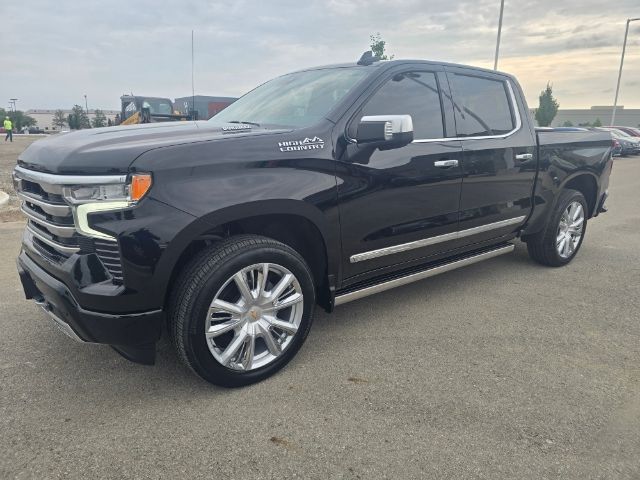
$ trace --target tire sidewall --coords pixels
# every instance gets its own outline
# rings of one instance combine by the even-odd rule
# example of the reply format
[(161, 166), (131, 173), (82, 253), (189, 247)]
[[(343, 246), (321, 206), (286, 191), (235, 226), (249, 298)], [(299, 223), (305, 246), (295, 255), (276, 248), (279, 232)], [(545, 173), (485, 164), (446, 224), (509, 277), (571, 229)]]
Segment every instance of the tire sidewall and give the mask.
[[(551, 226), (552, 229), (549, 233), (549, 239), (555, 260), (560, 265), (565, 265), (572, 261), (579, 251), (586, 235), (589, 209), (585, 198), (582, 193), (574, 190), (570, 190), (561, 198), (556, 209)], [(565, 258), (558, 253), (556, 245), (559, 226), (563, 214), (569, 205), (569, 204), (577, 200), (582, 205), (584, 213), (584, 219), (582, 233), (580, 240), (574, 251), (569, 257)]]
[[(275, 373), (287, 364), (302, 346), (309, 332), (315, 303), (315, 290), (311, 275), (304, 262), (298, 255), (283, 248), (278, 248), (270, 245), (244, 249), (223, 259), (215, 268), (206, 274), (206, 278), (187, 310), (188, 318), (185, 322), (182, 337), (190, 363), (199, 375), (213, 383), (226, 386), (240, 386), (257, 382)], [(218, 290), (237, 272), (248, 266), (265, 262), (281, 265), (293, 273), (301, 287), (304, 298), (303, 313), (298, 331), (284, 352), (270, 364), (248, 372), (236, 371), (221, 365), (213, 356), (209, 350), (205, 336), (205, 323), (210, 304)]]

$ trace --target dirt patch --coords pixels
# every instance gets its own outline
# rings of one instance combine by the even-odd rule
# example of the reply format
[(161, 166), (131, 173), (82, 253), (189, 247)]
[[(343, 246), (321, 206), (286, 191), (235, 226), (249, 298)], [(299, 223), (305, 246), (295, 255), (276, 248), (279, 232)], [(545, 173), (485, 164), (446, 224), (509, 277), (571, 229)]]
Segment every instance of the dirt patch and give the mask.
[(26, 136), (13, 135), (14, 142), (8, 142), (0, 141), (0, 191), (3, 191), (9, 195), (9, 203), (0, 209), (0, 222), (20, 220), (22, 217), (19, 211), (19, 201), (13, 188), (11, 174), (16, 164), (18, 156), (33, 142), (44, 137), (38, 136)]

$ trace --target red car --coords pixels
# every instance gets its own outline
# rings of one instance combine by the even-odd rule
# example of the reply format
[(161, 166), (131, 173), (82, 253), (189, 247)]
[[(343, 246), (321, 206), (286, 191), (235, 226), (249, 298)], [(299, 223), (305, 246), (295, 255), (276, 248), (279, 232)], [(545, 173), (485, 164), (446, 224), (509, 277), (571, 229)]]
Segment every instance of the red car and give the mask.
[(603, 127), (606, 128), (614, 128), (620, 130), (629, 135), (635, 137), (640, 137), (640, 129), (631, 127), (623, 126), (610, 126), (608, 127)]

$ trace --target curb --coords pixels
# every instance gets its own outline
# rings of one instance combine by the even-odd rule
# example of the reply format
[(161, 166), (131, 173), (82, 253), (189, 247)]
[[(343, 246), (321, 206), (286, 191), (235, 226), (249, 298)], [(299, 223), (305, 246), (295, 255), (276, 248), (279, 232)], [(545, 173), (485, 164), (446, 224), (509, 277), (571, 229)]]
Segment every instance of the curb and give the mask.
[(9, 200), (9, 196), (7, 193), (0, 191), (0, 207), (1, 207), (5, 206), (8, 202)]

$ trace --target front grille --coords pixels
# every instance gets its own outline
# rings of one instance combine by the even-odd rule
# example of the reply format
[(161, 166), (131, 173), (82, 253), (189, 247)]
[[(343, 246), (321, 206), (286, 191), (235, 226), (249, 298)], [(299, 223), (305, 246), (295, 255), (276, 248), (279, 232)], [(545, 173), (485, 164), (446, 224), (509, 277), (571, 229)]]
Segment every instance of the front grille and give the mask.
[(80, 251), (80, 246), (78, 240), (79, 234), (76, 232), (71, 207), (62, 200), (62, 185), (45, 183), (23, 178), (17, 170), (14, 177), (15, 190), (22, 201), (21, 211), (28, 219), (27, 228), (41, 248), (45, 249), (55, 257), (64, 260), (72, 254)]
[(14, 186), (18, 196), (22, 201), (21, 211), (27, 218), (27, 229), (33, 240), (33, 245), (38, 253), (52, 262), (61, 264), (75, 253), (87, 254), (94, 253), (98, 256), (117, 284), (123, 282), (123, 276), (119, 250), (117, 241), (90, 238), (78, 233), (75, 226), (72, 209), (64, 200), (62, 193), (63, 185), (58, 182), (51, 183), (37, 180), (38, 173), (28, 171), (22, 168), (17, 168), (14, 172)]

